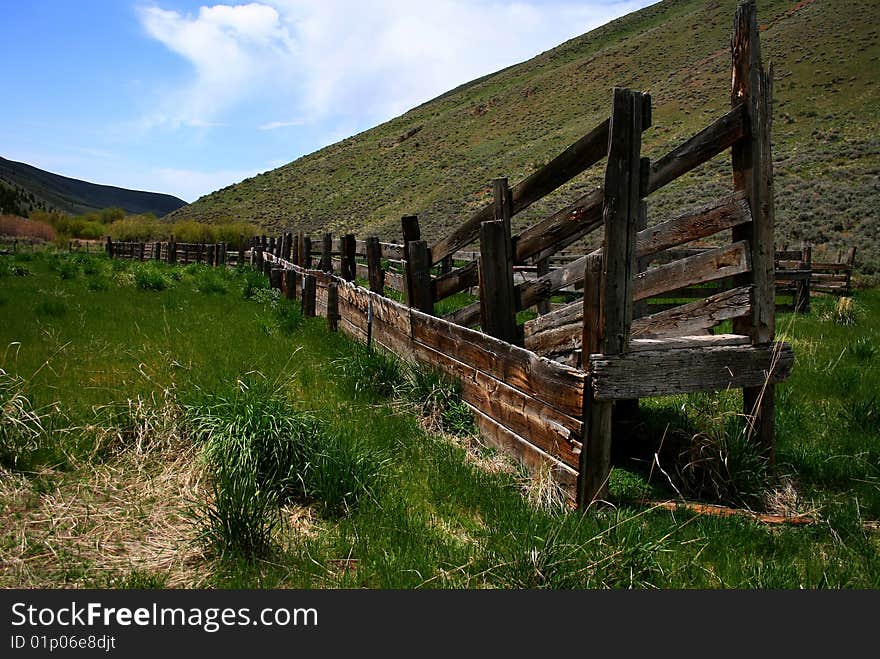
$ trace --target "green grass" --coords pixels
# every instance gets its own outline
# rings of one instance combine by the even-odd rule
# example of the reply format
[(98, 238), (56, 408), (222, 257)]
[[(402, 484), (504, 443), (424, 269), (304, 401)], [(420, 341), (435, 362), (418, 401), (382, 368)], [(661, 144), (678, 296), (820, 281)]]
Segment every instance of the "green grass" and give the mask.
[[(777, 492), (793, 510), (812, 512), (818, 523), (805, 527), (762, 525), (747, 519), (702, 517), (651, 509), (632, 500), (669, 496), (670, 486), (650, 458), (666, 433), (659, 464), (675, 480), (669, 448), (695, 434), (731, 445), (734, 456), (749, 457), (736, 442), (737, 395), (733, 392), (645, 401), (645, 459), (635, 450), (617, 455), (611, 483), (617, 506), (583, 515), (567, 510), (498, 456), (467, 438), (474, 430), (450, 383), (327, 332), (325, 320), (300, 317), (297, 306), (270, 293), (259, 276), (243, 271), (149, 265), (169, 283), (165, 289), (140, 288), (134, 275), (143, 265), (94, 257), (76, 263), (75, 276), (63, 278), (47, 256), (29, 259), (30, 277), (2, 275), (0, 293), (3, 418), (0, 555), (3, 586), (189, 587), (550, 588), (596, 587), (757, 588), (880, 588), (879, 538), (862, 523), (880, 517), (880, 441), (876, 423), (880, 358), (876, 351), (880, 290), (859, 291), (857, 325), (838, 325), (831, 316), (835, 300), (816, 297), (811, 316), (778, 318), (779, 333), (793, 344), (797, 361), (791, 380), (777, 391), (778, 460), (790, 489)], [(727, 495), (756, 507), (767, 491), (748, 496), (757, 468), (739, 463)], [(66, 311), (58, 316), (38, 311), (48, 301), (62, 302)]]

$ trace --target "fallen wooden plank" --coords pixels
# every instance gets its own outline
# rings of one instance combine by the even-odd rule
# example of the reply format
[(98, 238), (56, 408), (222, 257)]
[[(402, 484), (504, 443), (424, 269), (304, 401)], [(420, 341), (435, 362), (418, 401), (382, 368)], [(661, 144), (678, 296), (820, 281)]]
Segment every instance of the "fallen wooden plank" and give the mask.
[(761, 346), (731, 346), (648, 351), (618, 355), (590, 354), (589, 359), (589, 371), (595, 399), (602, 400), (641, 398), (704, 391), (718, 391), (730, 388), (757, 387), (782, 381), (789, 376), (794, 359), (791, 347), (784, 342)]
[(816, 524), (816, 520), (809, 514), (782, 515), (778, 514), (758, 513), (750, 510), (730, 508), (725, 506), (678, 500), (656, 501), (641, 500), (636, 502), (654, 509), (661, 509), (675, 512), (680, 511), (685, 511), (699, 515), (705, 515), (725, 517), (745, 517), (764, 524), (781, 524), (804, 525)]

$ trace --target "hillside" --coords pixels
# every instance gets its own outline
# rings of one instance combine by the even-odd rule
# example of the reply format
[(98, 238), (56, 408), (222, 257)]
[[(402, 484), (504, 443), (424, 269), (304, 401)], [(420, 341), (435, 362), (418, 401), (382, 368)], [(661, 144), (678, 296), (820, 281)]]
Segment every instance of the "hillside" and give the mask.
[[(273, 230), (291, 225), (311, 231), (375, 233), (390, 239), (399, 237), (399, 216), (418, 212), (428, 238), (441, 237), (489, 198), (491, 178), (504, 175), (516, 183), (608, 116), (612, 86), (626, 86), (653, 94), (653, 128), (644, 135), (644, 153), (654, 159), (728, 108), (730, 78), (728, 42), (736, 0), (665, 0), (565, 43), (530, 60), (462, 86), (381, 125), (275, 169), (213, 193), (171, 214), (169, 218), (220, 221), (232, 218), (253, 221)], [(872, 0), (758, 0), (764, 60), (775, 68), (774, 160), (776, 176), (777, 242), (793, 244), (805, 239), (834, 248), (855, 244), (859, 247), (858, 264), (864, 273), (880, 272), (880, 219), (877, 211), (880, 188), (880, 141), (877, 114), (880, 5)], [(700, 170), (710, 176), (689, 175), (650, 198), (649, 214), (656, 219), (721, 189), (730, 178), (729, 159), (720, 156)], [(594, 183), (601, 172), (595, 169), (514, 219), (519, 227), (556, 209)]]
[(119, 207), (131, 214), (153, 213), (157, 216), (162, 216), (187, 204), (182, 199), (166, 194), (131, 190), (117, 187), (96, 184), (55, 174), (29, 165), (0, 158), (0, 197), (4, 204), (15, 204), (17, 208), (3, 209), (8, 212), (25, 215), (32, 210), (57, 210), (74, 214), (81, 214), (111, 207)]

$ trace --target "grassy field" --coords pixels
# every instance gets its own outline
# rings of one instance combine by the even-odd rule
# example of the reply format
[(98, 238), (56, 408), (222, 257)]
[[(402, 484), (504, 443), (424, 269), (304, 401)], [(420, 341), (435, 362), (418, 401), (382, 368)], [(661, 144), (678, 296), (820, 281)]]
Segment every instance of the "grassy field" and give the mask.
[[(0, 405), (0, 587), (579, 588), (880, 588), (880, 535), (871, 523), (880, 513), (880, 290), (858, 291), (853, 309), (836, 315), (834, 298), (816, 298), (809, 317), (779, 317), (779, 333), (793, 344), (797, 362), (791, 380), (778, 388), (778, 471), (773, 479), (739, 433), (735, 393), (645, 401), (644, 422), (618, 440), (611, 486), (615, 505), (583, 515), (569, 510), (549, 482), (528, 480), (512, 464), (476, 442), (471, 421), (449, 383), (327, 332), (324, 319), (303, 319), (296, 305), (275, 297), (254, 272), (109, 261), (100, 256), (43, 254), (0, 257)], [(676, 488), (688, 496), (774, 512), (812, 514), (815, 525), (764, 525), (745, 518), (721, 518), (658, 510), (635, 500), (674, 497)]]

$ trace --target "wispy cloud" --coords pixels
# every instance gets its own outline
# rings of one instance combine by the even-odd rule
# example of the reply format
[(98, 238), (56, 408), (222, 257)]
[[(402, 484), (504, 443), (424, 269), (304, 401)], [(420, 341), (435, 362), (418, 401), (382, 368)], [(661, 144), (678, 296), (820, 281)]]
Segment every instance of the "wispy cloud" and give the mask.
[(650, 4), (651, 0), (586, 0), (437, 0), (427, 3), (404, 0), (321, 0), (266, 0), (262, 3), (202, 7), (195, 16), (154, 7), (139, 10), (140, 19), (147, 33), (192, 63), (195, 76), (176, 98), (174, 111), (163, 108), (164, 122), (179, 125), (216, 121), (223, 113), (241, 105), (289, 116), (292, 108), (299, 120), (270, 121), (258, 126), (263, 131), (328, 121), (333, 125), (350, 124), (362, 129), (398, 114), (461, 83), (525, 59), (629, 11)]
[(283, 121), (274, 121), (263, 124), (259, 126), (259, 130), (275, 130), (281, 128), (302, 126), (308, 123), (303, 119), (293, 119), (295, 120)]

